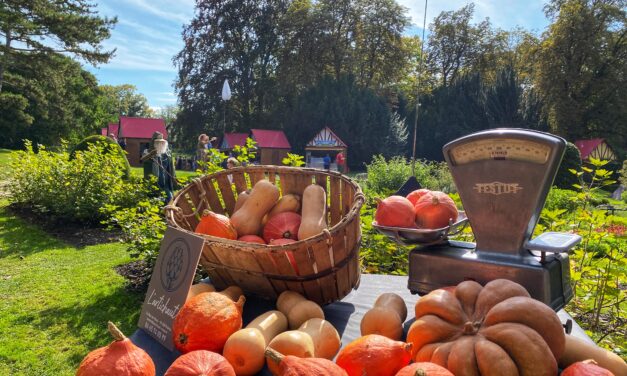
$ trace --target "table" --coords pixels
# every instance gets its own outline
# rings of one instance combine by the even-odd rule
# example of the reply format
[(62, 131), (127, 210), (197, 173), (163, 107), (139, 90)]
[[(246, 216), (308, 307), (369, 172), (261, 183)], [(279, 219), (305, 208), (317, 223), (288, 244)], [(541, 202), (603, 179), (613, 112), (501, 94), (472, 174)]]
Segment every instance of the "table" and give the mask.
[[(343, 346), (360, 336), (360, 323), (363, 316), (372, 306), (378, 296), (385, 292), (393, 292), (401, 296), (405, 300), (408, 310), (408, 319), (404, 324), (404, 338), (413, 320), (414, 305), (420, 296), (412, 295), (407, 288), (407, 276), (401, 276), (362, 274), (359, 288), (353, 291), (342, 300), (323, 307), (325, 319), (332, 323), (340, 334)], [(142, 330), (138, 329), (130, 338), (136, 345), (146, 350), (153, 360), (157, 369), (157, 376), (162, 376), (171, 363), (180, 355), (177, 351), (170, 352), (155, 341)], [(261, 314), (275, 308), (275, 302), (260, 299), (253, 297), (247, 297), (243, 314), (244, 326)], [(594, 343), (573, 320), (572, 335)], [(563, 323), (572, 318), (563, 309), (557, 313)], [(259, 374), (264, 376), (271, 375), (265, 367)]]

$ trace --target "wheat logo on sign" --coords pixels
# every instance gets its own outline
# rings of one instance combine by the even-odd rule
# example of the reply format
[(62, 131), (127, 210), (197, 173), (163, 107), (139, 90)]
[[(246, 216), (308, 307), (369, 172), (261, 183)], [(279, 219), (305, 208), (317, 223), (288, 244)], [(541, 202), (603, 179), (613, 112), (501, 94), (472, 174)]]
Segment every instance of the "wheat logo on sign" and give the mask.
[(190, 263), (190, 247), (184, 239), (178, 238), (172, 242), (166, 250), (166, 253), (160, 266), (160, 278), (163, 289), (169, 292), (176, 291), (181, 285), (189, 271)]
[(493, 182), (490, 183), (476, 183), (473, 189), (474, 189), (478, 192), (476, 193), (485, 194), (499, 195), (504, 194), (515, 194), (524, 188), (520, 186), (519, 187), (519, 183), (511, 183)]

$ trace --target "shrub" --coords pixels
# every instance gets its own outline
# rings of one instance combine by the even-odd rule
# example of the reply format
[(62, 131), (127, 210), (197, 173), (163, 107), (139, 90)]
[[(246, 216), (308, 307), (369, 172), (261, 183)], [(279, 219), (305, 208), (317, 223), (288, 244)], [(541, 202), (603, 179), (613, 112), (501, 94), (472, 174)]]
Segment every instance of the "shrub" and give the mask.
[(124, 178), (128, 178), (131, 174), (131, 170), (130, 165), (126, 157), (125, 152), (119, 145), (119, 144), (112, 139), (101, 135), (93, 135), (87, 137), (82, 140), (71, 149), (70, 154), (70, 159), (74, 159), (76, 152), (80, 151), (84, 151), (88, 150), (89, 146), (95, 144), (103, 143), (108, 145), (111, 147), (102, 150), (107, 153), (107, 150), (116, 150), (115, 155), (119, 156), (122, 163), (123, 168)]
[(623, 186), (627, 187), (627, 161), (626, 159), (623, 163), (622, 168), (620, 172), (620, 176), (619, 179), (621, 183)]
[(549, 192), (543, 209), (550, 210), (562, 209), (568, 212), (573, 212), (577, 206), (576, 202), (574, 200), (577, 194), (577, 192), (567, 189), (561, 189), (554, 186)]
[(15, 204), (26, 207), (37, 213), (56, 219), (78, 222), (97, 223), (105, 216), (99, 209), (108, 204), (121, 207), (134, 205), (146, 192), (139, 180), (123, 180), (124, 168), (119, 149), (109, 144), (91, 144), (86, 151), (77, 151), (72, 160), (67, 150), (67, 145), (63, 143), (59, 152), (50, 152), (43, 146), (39, 145), (39, 151), (35, 154), (32, 143), (26, 141), (25, 150), (13, 152), (11, 156), (12, 175), (9, 181), (10, 201)]
[[(389, 196), (398, 190), (412, 174), (412, 163), (399, 156), (386, 160), (382, 155), (375, 155), (371, 163), (366, 166), (367, 170), (367, 181), (366, 188), (375, 194), (383, 196)], [(449, 193), (457, 192), (450, 172), (446, 163), (421, 160), (416, 160), (415, 171), (416, 178), (422, 187), (433, 190), (437, 190)]]
[(554, 183), (555, 186), (562, 189), (573, 189), (573, 185), (578, 183), (578, 178), (569, 171), (572, 170), (580, 171), (582, 166), (581, 156), (578, 148), (572, 143), (568, 142), (566, 146), (565, 152), (556, 176)]

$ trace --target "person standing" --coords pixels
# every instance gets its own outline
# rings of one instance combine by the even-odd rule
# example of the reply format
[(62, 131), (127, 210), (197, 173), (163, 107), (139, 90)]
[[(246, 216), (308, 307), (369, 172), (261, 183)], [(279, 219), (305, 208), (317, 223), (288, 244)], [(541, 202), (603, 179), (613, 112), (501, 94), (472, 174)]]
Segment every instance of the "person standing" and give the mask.
[(323, 163), (325, 171), (330, 169), (331, 159), (329, 155), (330, 154), (326, 154), (324, 158), (323, 156)]
[(345, 157), (342, 151), (340, 151), (336, 156), (336, 162), (338, 169), (340, 173), (345, 173)]

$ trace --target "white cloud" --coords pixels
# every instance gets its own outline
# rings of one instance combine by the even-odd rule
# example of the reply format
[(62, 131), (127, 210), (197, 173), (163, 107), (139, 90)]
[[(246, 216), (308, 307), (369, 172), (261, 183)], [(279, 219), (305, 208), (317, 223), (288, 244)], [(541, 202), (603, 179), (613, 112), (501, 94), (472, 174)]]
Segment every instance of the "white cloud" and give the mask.
[(134, 6), (166, 20), (173, 21), (171, 22), (185, 23), (189, 22), (193, 15), (193, 7), (188, 3), (173, 1), (152, 1), (149, 3), (144, 0), (126, 0), (125, 3)]

